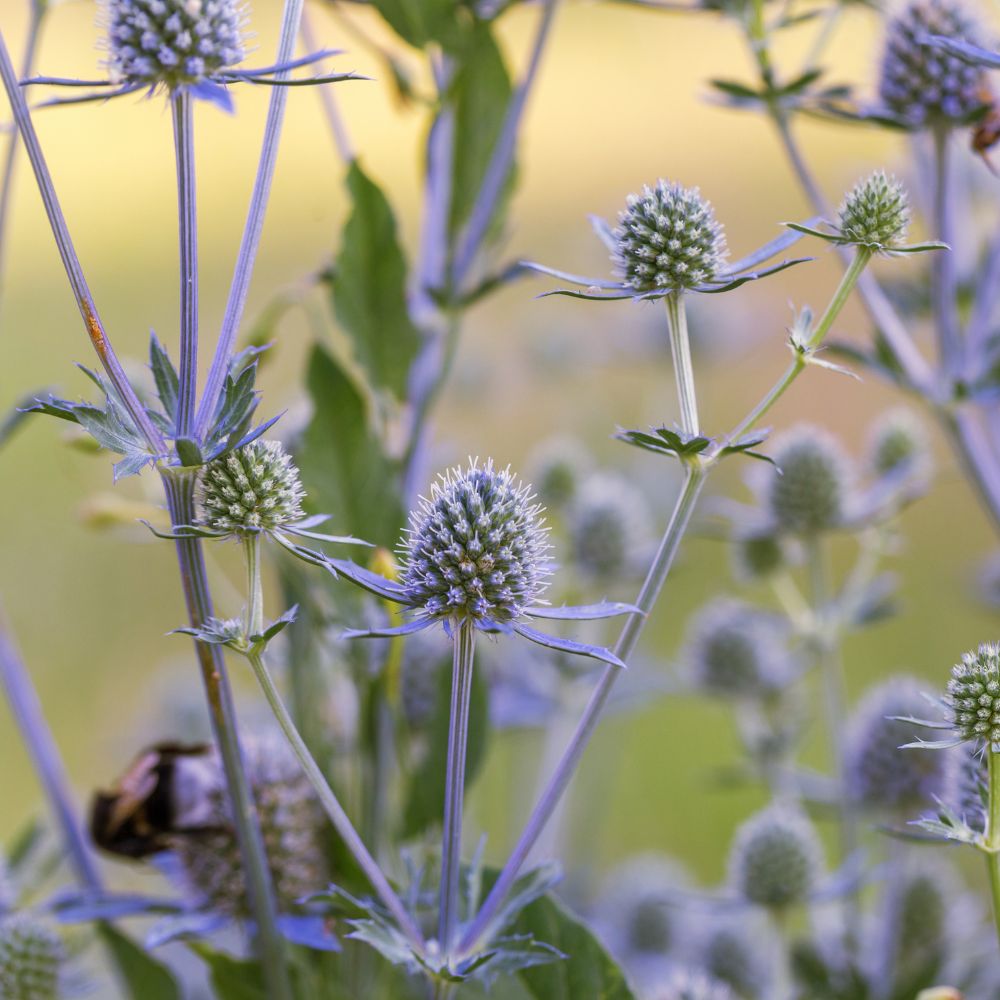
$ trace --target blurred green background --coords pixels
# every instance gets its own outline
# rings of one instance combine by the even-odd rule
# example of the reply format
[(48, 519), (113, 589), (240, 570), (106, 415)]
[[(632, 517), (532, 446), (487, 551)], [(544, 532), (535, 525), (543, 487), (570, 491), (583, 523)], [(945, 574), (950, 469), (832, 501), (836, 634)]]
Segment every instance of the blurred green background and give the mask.
[[(562, 7), (527, 116), (506, 252), (582, 273), (607, 273), (606, 252), (589, 230), (587, 213), (613, 217), (627, 193), (661, 176), (699, 185), (715, 205), (735, 257), (777, 235), (779, 222), (809, 214), (766, 122), (712, 104), (705, 79), (740, 76), (750, 65), (735, 27), (712, 16), (675, 16), (639, 8), (568, 0)], [(81, 798), (119, 773), (136, 750), (156, 738), (186, 734), (162, 731), (163, 704), (199, 690), (187, 643), (164, 635), (183, 620), (173, 552), (138, 528), (94, 531), (84, 513), (112, 489), (110, 463), (67, 447), (61, 424), (30, 420), (0, 459), (0, 592)], [(611, 466), (642, 467), (664, 520), (677, 484), (669, 463), (641, 459), (609, 438), (616, 424), (633, 427), (676, 418), (662, 315), (653, 307), (532, 298), (547, 285), (531, 279), (513, 286), (470, 313), (455, 373), (436, 425), (435, 459), (443, 465), (477, 453), (520, 467), (537, 442), (555, 431), (577, 435)], [(150, 327), (169, 344), (177, 337), (174, 169), (169, 111), (161, 99), (125, 98), (108, 104), (40, 111), (36, 123), (99, 307), (121, 355), (143, 359)], [(720, 878), (731, 828), (757, 800), (753, 792), (721, 792), (706, 777), (737, 751), (730, 719), (724, 709), (679, 696), (605, 723), (578, 778), (571, 855), (606, 865), (636, 850), (657, 849), (677, 854), (708, 881)], [(850, 641), (846, 653), (852, 694), (892, 671), (909, 670), (938, 685), (961, 651), (995, 635), (995, 617), (975, 599), (974, 573), (996, 541), (951, 457), (939, 447), (939, 475), (933, 492), (904, 516), (906, 551), (899, 563), (904, 613)], [(21, 161), (0, 304), (0, 409), (44, 385), (74, 396), (86, 388), (71, 363), (92, 361), (32, 179)], [(705, 428), (721, 433), (755, 402), (787, 363), (784, 342), (793, 304), (823, 307), (839, 276), (837, 259), (812, 246), (818, 260), (752, 287), (697, 303), (699, 391)], [(345, 214), (343, 174), (314, 90), (293, 91), (248, 317), (327, 263)], [(221, 316), (255, 167), (267, 98), (265, 88), (241, 87), (235, 117), (200, 105), (197, 120), (202, 249), (202, 331), (208, 342)], [(407, 247), (416, 249), (420, 219), (420, 155), (425, 115), (395, 102), (386, 83), (339, 84), (335, 94), (364, 165), (394, 198)], [(805, 419), (827, 425), (858, 452), (871, 417), (896, 400), (886, 387), (813, 370), (800, 380), (773, 414), (777, 428)], [(813, 123), (801, 127), (802, 141), (831, 200), (872, 166), (905, 169), (906, 142), (874, 131)], [(694, 537), (688, 543), (647, 636), (647, 651), (672, 658), (690, 612), (712, 593), (730, 587), (726, 554), (716, 541)], [(523, 800), (535, 785), (536, 736), (502, 737), (475, 792), (476, 821), (490, 833), (489, 855), (500, 856), (522, 817), (508, 807), (510, 788)], [(46, 23), (38, 70), (53, 75), (91, 77), (100, 71), (94, 3), (73, 1), (57, 6)], [(312, 333), (301, 313), (290, 313), (262, 379), (268, 413), (289, 407), (288, 428), (302, 412), (301, 370)], [(41, 806), (38, 790), (8, 718), (0, 705), (1, 838), (9, 835)], [(851, 7), (830, 52), (837, 74), (870, 92), (878, 33), (875, 14)], [(508, 53), (520, 67), (538, 12), (519, 8), (501, 22)], [(258, 65), (275, 49), (279, 3), (252, 7)], [(28, 3), (1, 0), (0, 25), (19, 58)], [(116, 498), (160, 502), (155, 476), (114, 487)], [(713, 492), (744, 497), (742, 464), (734, 461), (715, 479)], [(312, 14), (324, 45), (353, 48), (322, 9)], [(349, 50), (336, 65), (376, 77), (380, 69), (367, 53)], [(837, 324), (840, 335), (862, 337), (868, 326), (854, 304)], [(801, 56), (809, 37), (790, 33), (778, 55)], [(361, 9), (352, 16), (379, 37), (379, 25)], [(824, 762), (823, 742), (809, 745), (812, 763)], [(588, 787), (611, 799), (587, 807)], [(234, 570), (224, 552), (220, 580)]]

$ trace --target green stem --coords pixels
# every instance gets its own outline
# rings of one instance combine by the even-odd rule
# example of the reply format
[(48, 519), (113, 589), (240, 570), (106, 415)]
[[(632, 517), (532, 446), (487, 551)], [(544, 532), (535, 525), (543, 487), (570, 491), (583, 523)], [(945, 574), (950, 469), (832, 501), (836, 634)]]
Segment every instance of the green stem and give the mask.
[(989, 775), (989, 807), (985, 837), (988, 849), (987, 860), (995, 925), (1000, 940), (1000, 752), (987, 747)]
[(248, 642), (250, 636), (262, 634), (264, 626), (263, 598), (260, 555), (261, 547), (259, 533), (255, 532), (245, 536), (243, 541), (247, 579), (247, 601), (244, 620), (244, 629)]
[(456, 630), (453, 640), (453, 667), (451, 691), (450, 718), (445, 787), (445, 803), (442, 838), (439, 916), (439, 944), (443, 954), (449, 954), (458, 921), (462, 828), (470, 705), (475, 643), (475, 628), (469, 620), (463, 620)]
[(419, 930), (400, 899), (361, 839), (298, 731), (263, 660), (260, 650), (251, 649), (246, 655), (267, 701), (293, 752), (335, 828), (361, 869), (412, 945), (419, 952), (423, 953), (424, 943)]
[[(815, 350), (822, 342), (849, 298), (854, 288), (871, 258), (871, 251), (863, 247), (859, 247), (826, 309), (816, 324), (804, 346), (809, 351)], [(753, 428), (782, 396), (808, 364), (803, 354), (796, 352), (794, 360), (784, 374), (765, 396), (737, 426), (728, 436), (728, 440), (736, 440)]]
[(665, 300), (669, 327), (671, 348), (681, 414), (681, 425), (686, 433), (696, 436), (699, 432), (699, 422), (686, 313), (681, 291), (676, 291), (666, 296)]

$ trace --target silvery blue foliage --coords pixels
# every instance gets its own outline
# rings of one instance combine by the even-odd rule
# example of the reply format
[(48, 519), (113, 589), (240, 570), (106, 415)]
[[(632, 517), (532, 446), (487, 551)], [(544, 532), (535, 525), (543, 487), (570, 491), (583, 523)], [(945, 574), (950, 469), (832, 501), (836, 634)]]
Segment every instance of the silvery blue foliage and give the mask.
[(951, 759), (947, 754), (927, 754), (899, 748), (916, 739), (918, 728), (898, 717), (919, 717), (927, 713), (929, 708), (921, 682), (911, 677), (895, 676), (869, 690), (853, 712), (845, 738), (845, 774), (848, 794), (856, 801), (868, 807), (911, 817), (934, 807), (935, 798), (946, 796), (952, 772)]
[(824, 429), (809, 425), (801, 425), (775, 440), (773, 447), (773, 457), (778, 469), (770, 474), (766, 494), (766, 505), (776, 527), (781, 533), (810, 538), (832, 531), (842, 524), (850, 505), (854, 474), (850, 461), (837, 440)]
[(508, 624), (521, 616), (542, 595), (550, 573), (548, 533), (530, 487), (520, 483), (508, 469), (496, 469), (491, 460), (481, 466), (473, 461), (466, 469), (456, 468), (441, 475), (410, 519), (410, 526), (402, 550), (402, 584), (408, 601), (421, 617), (439, 620), (470, 620), (478, 624)]
[(726, 258), (725, 236), (710, 204), (702, 198), (697, 188), (686, 188), (679, 184), (660, 179), (654, 187), (645, 186), (641, 194), (628, 196), (626, 209), (620, 215), (614, 234), (617, 242), (613, 260), (625, 284), (638, 292), (658, 290), (679, 290), (696, 287), (714, 279), (723, 268)]
[(104, 0), (104, 13), (107, 24), (108, 69), (112, 83), (164, 86), (172, 90), (180, 86), (195, 84), (241, 62), (245, 54), (243, 32), (245, 21), (244, 4), (239, 0)]
[(817, 888), (823, 866), (822, 849), (815, 829), (804, 815), (791, 807), (773, 805), (753, 815), (739, 827), (730, 851), (729, 870), (731, 885), (745, 901), (771, 910), (780, 911), (807, 901)]
[(954, 0), (911, 0), (888, 25), (880, 71), (879, 94), (881, 102), (889, 112), (907, 126), (918, 128), (966, 120), (981, 104), (978, 92), (983, 72), (942, 49), (926, 45), (929, 36), (936, 35), (967, 42), (982, 42), (982, 31), (967, 5)]
[(786, 647), (784, 631), (777, 620), (744, 602), (726, 598), (716, 598), (699, 611), (691, 625), (685, 657), (694, 684), (703, 691), (727, 699), (766, 699), (787, 684), (792, 675), (790, 657)]
[(64, 945), (55, 931), (35, 917), (24, 913), (20, 913), (0, 918), (0, 996), (6, 1000), (58, 1000), (61, 994), (60, 981), (66, 957)]
[(652, 514), (642, 492), (623, 477), (609, 473), (598, 473), (583, 480), (569, 512), (568, 525), (571, 549), (576, 566), (589, 576), (602, 580), (628, 578), (641, 571), (653, 543)]

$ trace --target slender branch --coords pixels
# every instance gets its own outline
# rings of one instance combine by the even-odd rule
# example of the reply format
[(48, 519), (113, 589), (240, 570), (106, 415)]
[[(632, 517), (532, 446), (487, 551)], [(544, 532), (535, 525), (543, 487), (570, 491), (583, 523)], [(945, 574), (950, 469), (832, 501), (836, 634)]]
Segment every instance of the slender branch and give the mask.
[(699, 432), (699, 423), (686, 313), (682, 292), (678, 291), (666, 296), (665, 300), (677, 391), (681, 412), (681, 424), (685, 432), (696, 436)]
[(464, 231), (461, 235), (452, 268), (452, 285), (455, 290), (460, 290), (480, 248), (493, 216), (512, 163), (519, 129), (529, 95), (535, 80), (550, 31), (558, 0), (545, 0), (528, 64), (522, 81), (512, 94), (502, 126)]
[[(8, 138), (0, 180), (0, 292), (2, 292), (6, 249), (6, 234), (9, 221), (10, 207), (17, 156), (19, 133), (13, 130)], [(32, 2), (30, 18), (21, 66), (20, 79), (31, 77), (43, 22), (48, 9), (48, 4)]]
[[(962, 345), (957, 309), (957, 279), (955, 254), (953, 249), (934, 254), (932, 265), (932, 302), (934, 314), (934, 327), (938, 341), (939, 364), (945, 376), (954, 377), (960, 373), (962, 365)], [(935, 237), (953, 247), (955, 239), (952, 172), (949, 146), (950, 130), (946, 125), (933, 129), (934, 159), (934, 171), (933, 219), (936, 232)]]
[(198, 245), (197, 210), (192, 102), (187, 90), (181, 89), (173, 95), (171, 101), (176, 161), (179, 232), (180, 289), (180, 348), (179, 385), (176, 422), (178, 435), (184, 437), (190, 436), (195, 414), (197, 387), (198, 339)]
[(244, 629), (247, 636), (258, 635), (263, 632), (264, 622), (263, 596), (261, 566), (261, 538), (259, 533), (252, 533), (245, 536), (243, 541), (247, 581), (247, 601), (244, 620)]
[(126, 376), (99, 317), (66, 223), (32, 120), (10, 59), (3, 35), (0, 30), (0, 75), (9, 100), (16, 123), (32, 166), (50, 225), (72, 290), (92, 344), (111, 383), (140, 433), (145, 437), (153, 454), (161, 454), (165, 448), (163, 437), (150, 419)]
[[(274, 173), (288, 93), (288, 87), (272, 87), (259, 163), (246, 221), (218, 341), (198, 410), (196, 435), (202, 438), (214, 414), (235, 345), (246, 302), (262, 231)], [(278, 49), (275, 61), (276, 66), (288, 62), (293, 56), (304, 0), (285, 0)], [(274, 74), (281, 81), (288, 76), (288, 70)]]
[(0, 614), (0, 681), (21, 739), (27, 750), (61, 832), (68, 859), (81, 886), (96, 894), (102, 891), (102, 882), (77, 815), (64, 765), (27, 669), (17, 650), (4, 620)]
[[(478, 914), (462, 938), (459, 948), (462, 955), (471, 953), (489, 929), (491, 921), (514, 883), (520, 870), (563, 795), (597, 726), (598, 719), (620, 674), (620, 669), (609, 665), (605, 668), (577, 726), (575, 733), (532, 813), (512, 853)], [(627, 660), (637, 643), (647, 617), (659, 597), (689, 523), (706, 478), (706, 473), (698, 464), (687, 465), (687, 474), (668, 526), (636, 602), (640, 612), (627, 618), (614, 649), (619, 658)]]
[(990, 883), (993, 914), (998, 936), (1000, 939), (1000, 755), (989, 744), (986, 749), (989, 778), (989, 810), (987, 820), (986, 837), (988, 852), (986, 857)]
[(473, 672), (475, 629), (469, 621), (463, 621), (458, 627), (453, 640), (453, 664), (445, 791), (445, 804), (442, 839), (439, 908), (439, 946), (445, 954), (450, 953), (458, 917), (462, 827), (471, 689)]
[(422, 953), (424, 946), (422, 935), (397, 894), (364, 844), (298, 731), (259, 652), (250, 650), (247, 656), (267, 701), (301, 766), (338, 833), (364, 873), (415, 949)]
[[(195, 641), (195, 650), (201, 671), (215, 739), (222, 761), (231, 803), (234, 827), (242, 858), (250, 904), (256, 927), (256, 942), (268, 987), (268, 996), (280, 1000), (291, 1000), (292, 995), (286, 963), (284, 943), (277, 926), (277, 908), (271, 875), (241, 752), (234, 703), (221, 647)], [(197, 628), (214, 613), (201, 543), (198, 538), (179, 538), (175, 544), (190, 625)], [(172, 525), (195, 524), (194, 474), (187, 470), (161, 470)]]
[[(974, 301), (966, 332), (968, 343), (968, 360), (970, 364), (985, 364), (984, 346), (991, 332), (992, 319), (1000, 293), (1000, 232), (990, 243), (980, 278), (977, 285)], [(974, 379), (980, 372), (974, 370), (965, 374)]]
[[(320, 99), (338, 154), (346, 164), (355, 161), (356, 155), (337, 103), (333, 88), (321, 85), (318, 89)], [(319, 51), (318, 41), (314, 31), (311, 18), (307, 10), (303, 9), (300, 28), (300, 34), (308, 52)], [(314, 66), (318, 75), (325, 75), (325, 62), (321, 62)]]

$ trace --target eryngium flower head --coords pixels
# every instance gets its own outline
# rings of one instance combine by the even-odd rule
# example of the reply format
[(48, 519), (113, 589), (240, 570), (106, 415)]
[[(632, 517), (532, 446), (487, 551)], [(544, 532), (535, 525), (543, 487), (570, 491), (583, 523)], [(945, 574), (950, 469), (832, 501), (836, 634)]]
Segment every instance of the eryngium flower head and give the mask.
[(279, 442), (257, 440), (208, 462), (201, 473), (199, 492), (202, 525), (217, 531), (239, 535), (276, 529), (301, 519), (304, 515), (301, 505), (304, 494), (297, 469)]
[(766, 950), (760, 937), (750, 932), (747, 920), (720, 921), (714, 914), (710, 919), (711, 925), (702, 938), (699, 947), (699, 965), (716, 980), (728, 986), (740, 997), (756, 997), (766, 995), (769, 975), (764, 955)]
[(910, 215), (906, 192), (901, 183), (879, 170), (856, 184), (846, 196), (839, 210), (839, 226), (842, 237), (846, 242), (875, 249), (889, 249), (901, 243), (905, 237)]
[(816, 832), (805, 816), (789, 808), (772, 806), (751, 817), (738, 830), (731, 850), (729, 864), (731, 882), (738, 893), (747, 901), (771, 909), (780, 910), (806, 901), (816, 887), (822, 868), (822, 851)]
[(589, 472), (592, 462), (591, 456), (581, 444), (573, 438), (553, 437), (543, 442), (534, 452), (528, 462), (532, 473), (534, 486), (540, 499), (549, 509), (562, 507), (570, 503), (574, 498), (584, 475)]
[(651, 995), (653, 1000), (736, 1000), (735, 995), (727, 985), (712, 979), (701, 972), (681, 969), (673, 973), (667, 983), (654, 990)]
[(17, 914), (0, 919), (0, 999), (5, 1000), (58, 1000), (60, 993), (60, 976), (65, 957), (63, 944), (57, 934), (45, 924), (26, 914)]
[(619, 223), (614, 232), (617, 243), (613, 258), (625, 284), (639, 292), (667, 289), (681, 290), (698, 286), (713, 278), (719, 273), (726, 258), (726, 246), (721, 224), (717, 222), (710, 203), (702, 198), (697, 188), (690, 189), (661, 179), (654, 188), (644, 187), (642, 195), (629, 195), (626, 210), (619, 215)]
[[(326, 859), (326, 817), (306, 777), (285, 744), (274, 739), (248, 743), (244, 748), (250, 786), (257, 807), (264, 844), (280, 909), (287, 910), (306, 894), (326, 884), (329, 874)], [(210, 910), (243, 918), (250, 915), (241, 855), (233, 831), (220, 764), (219, 784), (208, 790), (209, 799), (204, 814), (217, 818), (202, 835), (177, 837), (176, 851), (188, 890)]]
[(951, 775), (951, 761), (948, 754), (919, 752), (901, 747), (920, 738), (919, 727), (895, 717), (925, 718), (929, 710), (920, 682), (910, 677), (893, 677), (867, 692), (852, 715), (845, 742), (845, 775), (848, 792), (853, 799), (869, 807), (914, 815), (933, 807), (935, 797), (944, 797)]
[(104, 0), (107, 36), (109, 74), (114, 83), (165, 86), (171, 90), (198, 83), (226, 68), (241, 62), (245, 55), (243, 41), (244, 9), (241, 0)]
[(686, 658), (695, 684), (701, 689), (716, 696), (732, 699), (765, 698), (783, 685), (790, 675), (789, 661), (781, 632), (774, 620), (745, 603), (725, 598), (718, 598), (706, 605), (696, 616), (691, 626)]
[(585, 480), (572, 507), (569, 520), (570, 543), (577, 566), (588, 575), (604, 580), (626, 577), (635, 573), (650, 546), (652, 517), (644, 497), (638, 489), (620, 476), (602, 473)]
[(882, 57), (879, 94), (882, 103), (891, 114), (914, 129), (947, 122), (962, 122), (981, 105), (978, 92), (982, 78), (982, 70), (941, 49), (923, 44), (929, 35), (940, 35), (953, 39), (979, 44), (983, 43), (981, 30), (967, 8), (954, 0), (911, 0), (889, 24)]
[(749, 581), (764, 579), (772, 576), (785, 566), (786, 562), (785, 548), (780, 537), (774, 531), (762, 529), (742, 532), (734, 537), (732, 543), (732, 556), (734, 573), (740, 580)]
[(402, 582), (409, 604), (423, 617), (459, 621), (468, 619), (479, 625), (506, 624), (520, 617), (526, 607), (534, 603), (547, 584), (549, 572), (547, 531), (530, 487), (519, 482), (509, 469), (497, 470), (491, 460), (481, 466), (475, 460), (465, 469), (454, 467), (433, 483), (429, 500), (422, 498), (420, 508), (410, 514), (410, 526), (402, 548)]
[(925, 426), (911, 410), (904, 408), (896, 408), (888, 411), (880, 416), (873, 427), (869, 448), (869, 463), (874, 473), (881, 477), (905, 474), (909, 478), (924, 482), (930, 477), (932, 462), (931, 450)]
[(842, 522), (851, 484), (852, 472), (849, 462), (837, 441), (820, 427), (801, 426), (775, 442), (774, 459), (780, 471), (770, 477), (767, 502), (771, 516), (778, 530), (787, 534), (810, 537), (835, 529)]
[(1000, 750), (1000, 646), (993, 643), (981, 644), (978, 650), (963, 654), (962, 662), (953, 667), (945, 698), (949, 710), (950, 720), (958, 738), (988, 744)]

